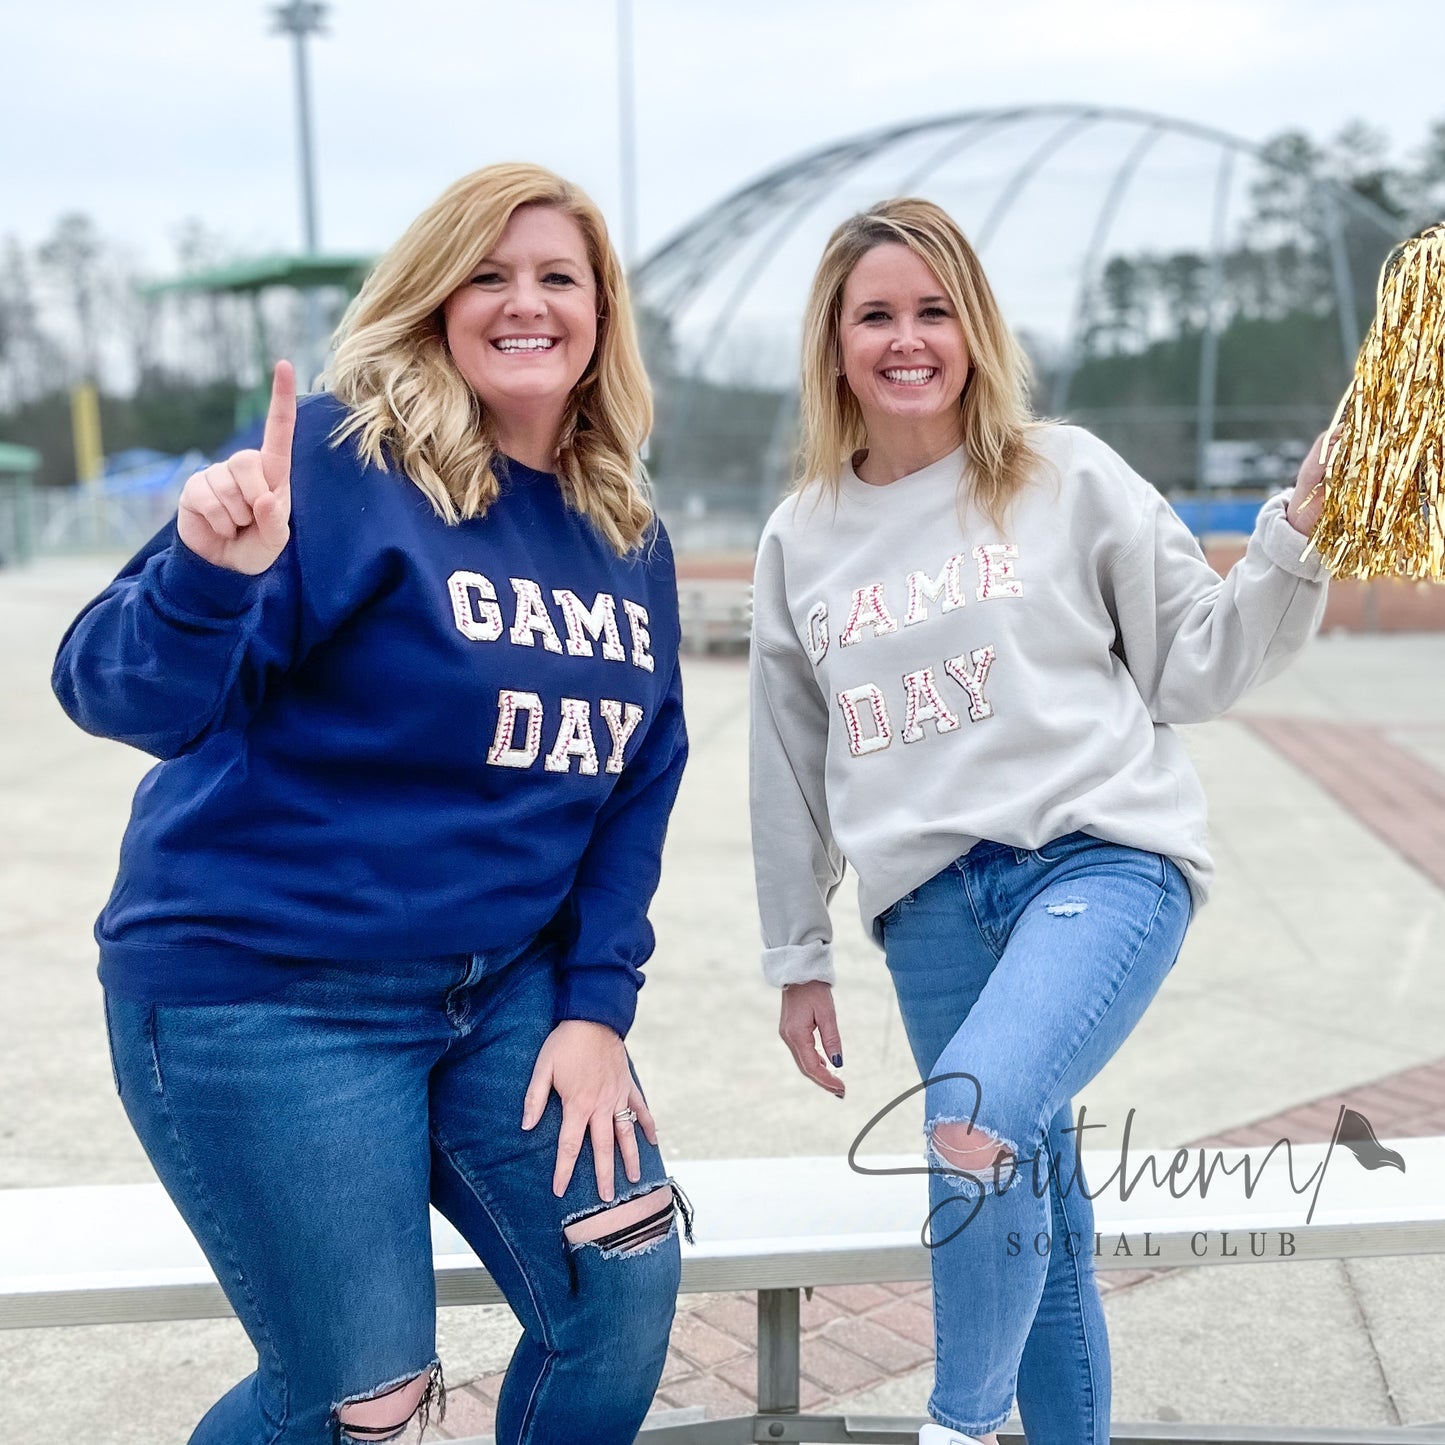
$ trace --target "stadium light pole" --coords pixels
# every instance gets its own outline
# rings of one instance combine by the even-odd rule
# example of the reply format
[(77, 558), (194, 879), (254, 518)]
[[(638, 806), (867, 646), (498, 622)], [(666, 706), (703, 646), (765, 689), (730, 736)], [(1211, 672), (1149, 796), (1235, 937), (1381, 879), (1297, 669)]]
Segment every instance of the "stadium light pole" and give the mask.
[(636, 213), (636, 150), (632, 0), (617, 0), (617, 44), (619, 123), (619, 158), (621, 201), (621, 249), (624, 266), (630, 268), (636, 259), (637, 218)]
[[(272, 8), (275, 25), (273, 33), (289, 34), (293, 38), (304, 250), (311, 257), (319, 253), (319, 241), (312, 143), (310, 94), (306, 41), (309, 35), (323, 33), (327, 6), (322, 0), (289, 0)], [(324, 363), (325, 345), (321, 298), (313, 288), (302, 292), (302, 355), (298, 357), (298, 374), (302, 390), (307, 390)]]
[(304, 245), (308, 254), (316, 254), (319, 245), (312, 145), (309, 80), (305, 39), (310, 35), (323, 33), (327, 5), (319, 0), (290, 0), (274, 7), (275, 33), (290, 34), (294, 42), (294, 51), (299, 151), (301, 179)]

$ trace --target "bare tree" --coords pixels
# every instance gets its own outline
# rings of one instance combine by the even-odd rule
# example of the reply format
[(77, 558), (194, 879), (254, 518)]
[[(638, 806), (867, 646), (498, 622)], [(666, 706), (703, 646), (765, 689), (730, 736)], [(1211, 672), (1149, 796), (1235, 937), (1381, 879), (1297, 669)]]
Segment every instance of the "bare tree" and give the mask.
[(30, 262), (19, 242), (9, 237), (0, 256), (0, 395), (7, 410), (14, 410), (63, 383), (68, 369), (60, 347), (44, 330), (33, 287)]
[(1104, 342), (1106, 350), (1117, 353), (1133, 350), (1145, 342), (1148, 310), (1148, 266), (1139, 261), (1116, 255), (1105, 264), (1098, 284), (1098, 307), (1090, 309), (1097, 318), (1092, 329), (1093, 339)]
[[(197, 379), (238, 381), (247, 372), (253, 348), (249, 338), (250, 321), (239, 298), (216, 292), (201, 292), (171, 296), (164, 304), (180, 318), (187, 355), (184, 363), (187, 374)], [(188, 218), (175, 229), (172, 239), (180, 272), (184, 275), (218, 268), (236, 259), (235, 252), (220, 234), (209, 229), (198, 218)]]
[(1445, 119), (1434, 122), (1423, 145), (1416, 152), (1417, 161), (1413, 171), (1409, 172), (1405, 190), (1410, 230), (1416, 231), (1445, 219)]
[(1328, 178), (1355, 191), (1392, 215), (1403, 216), (1408, 208), (1406, 193), (1410, 187), (1405, 171), (1388, 161), (1389, 143), (1385, 133), (1357, 119), (1348, 123), (1338, 132), (1325, 151), (1324, 172)]
[(1204, 257), (1197, 252), (1183, 251), (1164, 257), (1151, 266), (1153, 284), (1159, 293), (1168, 323), (1174, 333), (1181, 334), (1202, 329), (1205, 317), (1208, 266)]
[(74, 313), (78, 328), (78, 349), (81, 377), (97, 381), (100, 371), (100, 339), (97, 327), (96, 292), (100, 278), (97, 274), (104, 247), (92, 220), (84, 213), (70, 213), (61, 217), (49, 239), (42, 243), (37, 252), (39, 262), (61, 290)]

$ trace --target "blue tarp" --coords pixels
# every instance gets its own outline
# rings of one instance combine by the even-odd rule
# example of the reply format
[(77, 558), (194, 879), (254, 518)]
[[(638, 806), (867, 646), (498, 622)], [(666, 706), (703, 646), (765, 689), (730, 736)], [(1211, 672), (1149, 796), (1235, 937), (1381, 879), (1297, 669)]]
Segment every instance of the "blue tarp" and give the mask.
[(1185, 498), (1171, 499), (1170, 505), (1196, 536), (1208, 533), (1235, 533), (1249, 535), (1253, 530), (1257, 516), (1264, 499), (1256, 497), (1247, 499), (1223, 498)]
[(177, 457), (145, 449), (131, 449), (108, 458), (105, 471), (99, 480), (101, 493), (111, 496), (163, 491), (179, 487), (189, 475), (207, 465), (209, 459), (196, 450)]

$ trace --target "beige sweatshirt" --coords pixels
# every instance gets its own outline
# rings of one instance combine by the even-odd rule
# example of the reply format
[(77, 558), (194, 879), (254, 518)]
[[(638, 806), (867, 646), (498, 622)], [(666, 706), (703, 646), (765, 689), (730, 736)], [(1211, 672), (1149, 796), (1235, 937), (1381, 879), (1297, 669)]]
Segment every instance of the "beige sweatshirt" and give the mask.
[(1172, 725), (1220, 715), (1251, 686), (1277, 673), (1317, 630), (1324, 608), (1327, 573), (1286, 518), (1282, 494), (1264, 504), (1245, 556), (1222, 581), (1164, 498), (1106, 445), (1079, 427), (1043, 425), (1030, 434), (1040, 464), (999, 531), (969, 502), (963, 450), (887, 486), (870, 486), (845, 467), (836, 499), (812, 485), (777, 507), (760, 542), (755, 575), (751, 702), (753, 843), (767, 980), (776, 985), (833, 977), (829, 901), (848, 862), (857, 870), (862, 919), (876, 940), (878, 915), (982, 839), (1031, 849), (1076, 830), (1171, 857), (1188, 879), (1196, 907), (1206, 899), (1213, 869), (1205, 845), (1206, 805), (1199, 779)]

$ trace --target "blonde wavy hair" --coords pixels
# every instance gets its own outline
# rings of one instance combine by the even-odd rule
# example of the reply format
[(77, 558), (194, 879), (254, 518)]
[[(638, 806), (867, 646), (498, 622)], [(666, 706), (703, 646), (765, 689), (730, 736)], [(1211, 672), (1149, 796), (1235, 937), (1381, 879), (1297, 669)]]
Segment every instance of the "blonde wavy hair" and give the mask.
[(351, 411), (332, 438), (337, 444), (354, 435), (362, 455), (382, 469), (394, 464), (419, 488), (448, 523), (482, 516), (499, 495), (496, 442), (485, 408), (455, 366), (446, 343), (441, 306), (497, 242), (513, 213), (522, 205), (550, 206), (571, 217), (582, 231), (598, 289), (598, 341), (587, 370), (571, 392), (560, 435), (555, 467), (568, 505), (589, 517), (620, 555), (642, 543), (654, 518), (639, 453), (652, 424), (652, 403), (622, 269), (598, 208), (581, 190), (544, 168), (528, 164), (497, 164), (475, 171), (453, 184), (416, 219), (373, 269), (339, 326), (326, 384)]
[(830, 236), (811, 288), (804, 320), (801, 395), (802, 429), (797, 487), (818, 483), (835, 491), (843, 464), (867, 442), (862, 413), (842, 370), (840, 330), (844, 285), (861, 258), (879, 244), (901, 243), (922, 259), (939, 282), (961, 322), (971, 365), (960, 403), (964, 449), (974, 471), (974, 496), (987, 515), (1000, 522), (1013, 498), (1027, 483), (1036, 458), (1027, 441), (1034, 424), (1030, 400), (1030, 369), (1027, 356), (1006, 325), (975, 251), (953, 219), (938, 205), (916, 197), (886, 200), (843, 222)]

